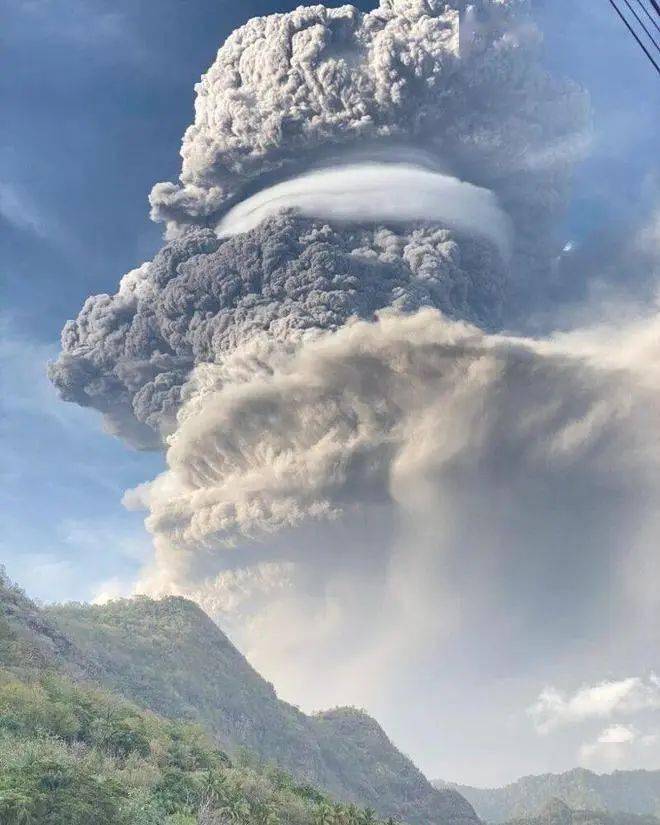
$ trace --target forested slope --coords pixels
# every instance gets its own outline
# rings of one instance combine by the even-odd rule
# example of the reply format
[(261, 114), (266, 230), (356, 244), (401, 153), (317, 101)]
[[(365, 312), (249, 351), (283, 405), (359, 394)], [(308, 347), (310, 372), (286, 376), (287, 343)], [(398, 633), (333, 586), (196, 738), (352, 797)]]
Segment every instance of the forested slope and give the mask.
[[(454, 790), (436, 791), (416, 767), (394, 747), (380, 726), (364, 712), (351, 708), (340, 708), (310, 717), (278, 699), (272, 686), (260, 677), (220, 630), (194, 603), (180, 598), (122, 600), (103, 606), (71, 605), (40, 609), (2, 575), (0, 581), (0, 664), (4, 697), (0, 714), (4, 745), (4, 777), (13, 776), (7, 791), (9, 800), (18, 777), (26, 778), (27, 763), (13, 763), (7, 754), (23, 754), (28, 761), (34, 748), (47, 761), (53, 757), (73, 783), (87, 781), (77, 770), (89, 771), (99, 761), (122, 793), (112, 804), (119, 823), (126, 807), (123, 759), (143, 759), (142, 776), (171, 768), (167, 759), (152, 763), (153, 752), (113, 754), (89, 732), (99, 727), (86, 717), (100, 715), (116, 721), (121, 731), (130, 716), (129, 729), (151, 730), (159, 752), (195, 729), (205, 742), (206, 762), (225, 759), (260, 766), (256, 774), (272, 784), (271, 793), (280, 795), (282, 781), (299, 801), (303, 788), (319, 787), (305, 803), (307, 817), (314, 805), (326, 804), (325, 795), (349, 806), (366, 806), (405, 822), (445, 825), (474, 825), (478, 820), (468, 803)], [(193, 763), (191, 780), (197, 791), (186, 790), (202, 805), (202, 768)], [(76, 708), (98, 704), (81, 722)], [(173, 809), (172, 815), (198, 816)], [(77, 762), (82, 753), (93, 762)], [(59, 712), (67, 723), (60, 729)], [(45, 709), (54, 708), (52, 719)]]
[(392, 815), (412, 823), (446, 823), (450, 825), (468, 825), (477, 821), (474, 811), (455, 790), (435, 790), (417, 768), (394, 747), (378, 724), (364, 713), (348, 707), (309, 717), (277, 697), (272, 685), (265, 681), (197, 605), (185, 599), (172, 597), (161, 600), (143, 598), (115, 601), (103, 606), (67, 605), (48, 608), (44, 615), (74, 641), (104, 685), (165, 716), (190, 720), (203, 726), (233, 755), (246, 748), (266, 762), (280, 765), (301, 780), (319, 786), (338, 799), (371, 806), (384, 815)]
[(229, 822), (244, 825), (373, 825), (379, 822), (373, 810), (338, 804), (314, 788), (301, 784), (274, 766), (266, 767), (246, 758), (234, 762), (197, 726), (165, 719), (91, 683), (84, 675), (84, 658), (73, 642), (50, 622), (34, 604), (0, 574), (0, 824), (7, 825), (222, 825)]

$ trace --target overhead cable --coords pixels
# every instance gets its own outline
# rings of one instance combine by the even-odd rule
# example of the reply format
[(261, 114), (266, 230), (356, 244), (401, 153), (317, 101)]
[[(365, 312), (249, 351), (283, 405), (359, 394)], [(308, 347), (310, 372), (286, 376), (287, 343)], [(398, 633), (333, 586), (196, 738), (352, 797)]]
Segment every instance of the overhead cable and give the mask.
[[(609, 0), (610, 5), (611, 5), (628, 30), (653, 66), (658, 74), (660, 75), (660, 65), (642, 41), (633, 27), (614, 0)], [(651, 1), (660, 15), (660, 5), (654, 0)]]

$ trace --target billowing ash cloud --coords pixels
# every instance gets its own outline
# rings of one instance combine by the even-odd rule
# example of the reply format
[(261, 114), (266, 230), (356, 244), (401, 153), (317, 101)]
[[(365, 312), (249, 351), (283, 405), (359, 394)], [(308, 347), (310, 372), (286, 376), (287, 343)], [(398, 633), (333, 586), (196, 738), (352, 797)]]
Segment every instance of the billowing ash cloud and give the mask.
[[(251, 21), (229, 38), (197, 89), (196, 120), (184, 137), (181, 183), (156, 186), (152, 195), (155, 217), (167, 220), (173, 240), (150, 262), (125, 276), (116, 295), (93, 296), (62, 334), (63, 352), (50, 374), (65, 399), (101, 410), (110, 429), (140, 447), (157, 448), (173, 427), (183, 385), (195, 364), (212, 361), (259, 330), (281, 339), (312, 329), (335, 329), (352, 316), (367, 318), (386, 305), (409, 311), (426, 305), (490, 328), (498, 325), (508, 295), (538, 285), (556, 255), (547, 228), (562, 200), (568, 170), (585, 133), (585, 97), (578, 89), (550, 78), (540, 67), (536, 55), (538, 36), (526, 15), (526, 3), (488, 0), (467, 7), (426, 0), (384, 0), (378, 9), (364, 15), (348, 5), (334, 10), (318, 5)], [(255, 198), (264, 198), (278, 180), (338, 159), (359, 157), (363, 165), (370, 156), (385, 161), (417, 159), (417, 168), (409, 169), (408, 224), (368, 209), (359, 225), (281, 215), (237, 237), (222, 240), (212, 229), (222, 227)], [(401, 182), (401, 164), (393, 164), (380, 177)], [(429, 216), (429, 183), (439, 213)], [(511, 241), (512, 259), (501, 251)], [(447, 170), (465, 180), (451, 182)]]
[(428, 309), (412, 314), (385, 311), (377, 321), (357, 321), (292, 343), (256, 336), (216, 363), (196, 367), (167, 452), (167, 469), (158, 479), (127, 494), (127, 505), (146, 508), (157, 554), (137, 589), (192, 596), (221, 620), (254, 661), (290, 697), (298, 697), (303, 683), (307, 707), (339, 700), (383, 704), (388, 715), (408, 667), (417, 681), (403, 693), (434, 708), (433, 690), (462, 668), (487, 680), (506, 672), (508, 679), (578, 654), (584, 665), (599, 647), (649, 650), (643, 624), (631, 628), (629, 616), (655, 609), (655, 594), (639, 586), (638, 573), (654, 558), (659, 530), (655, 503), (660, 493), (657, 404), (660, 327), (657, 316), (622, 328), (597, 328), (541, 340), (491, 334)]
[[(196, 547), (229, 545), (292, 527), (308, 519), (334, 518), (357, 504), (407, 498), (411, 487), (422, 488), (427, 473), (455, 474), (464, 462), (477, 467), (479, 484), (492, 466), (509, 464), (519, 473), (564, 477), (578, 461), (581, 474), (598, 473), (605, 456), (619, 465), (639, 447), (646, 407), (657, 388), (655, 376), (650, 389), (636, 386), (634, 362), (630, 376), (607, 364), (614, 351), (587, 357), (576, 347), (488, 335), (464, 323), (448, 321), (433, 310), (407, 316), (384, 314), (377, 323), (353, 323), (295, 346), (254, 339), (233, 351), (222, 363), (200, 366), (187, 386), (185, 402), (167, 452), (169, 471), (150, 486), (146, 500), (152, 511), (148, 524), (158, 535), (165, 534), (174, 552), (194, 552)], [(628, 426), (633, 414), (638, 429)]]
[(338, 329), (351, 316), (370, 318), (380, 308), (391, 306), (408, 311), (430, 304), (451, 314), (487, 324), (494, 322), (500, 309), (504, 278), (500, 254), (491, 242), (434, 226), (354, 226), (336, 229), (325, 223), (284, 215), (270, 219), (251, 231), (222, 242), (210, 229), (197, 229), (166, 245), (153, 261), (125, 275), (115, 296), (94, 296), (87, 301), (77, 320), (67, 323), (62, 335), (63, 353), (51, 369), (51, 377), (65, 399), (101, 410), (110, 428), (138, 446), (157, 447), (162, 435), (173, 431), (183, 385), (195, 364), (213, 362), (262, 331), (279, 340), (295, 339), (314, 330)]
[(577, 88), (549, 77), (535, 60), (539, 36), (526, 14), (526, 0), (483, 0), (473, 3), (432, 0), (382, 0), (379, 7), (365, 15), (353, 7), (303, 6), (290, 13), (253, 19), (231, 35), (219, 51), (215, 62), (196, 87), (195, 121), (185, 134), (182, 151), (183, 165), (179, 183), (156, 184), (151, 195), (154, 218), (168, 222), (171, 232), (208, 220), (265, 174), (285, 175), (328, 154), (394, 141), (423, 147), (442, 159), (459, 177), (496, 190), (513, 213), (532, 212), (536, 226), (561, 200), (568, 168), (583, 147), (585, 100)]

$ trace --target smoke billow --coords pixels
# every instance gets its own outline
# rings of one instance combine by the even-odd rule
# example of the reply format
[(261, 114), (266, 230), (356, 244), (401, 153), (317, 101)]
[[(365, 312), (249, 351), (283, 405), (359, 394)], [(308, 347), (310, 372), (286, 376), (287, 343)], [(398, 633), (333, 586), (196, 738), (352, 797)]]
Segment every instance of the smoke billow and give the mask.
[[(336, 329), (352, 316), (367, 318), (388, 305), (407, 312), (428, 305), (488, 328), (498, 327), (516, 289), (534, 289), (549, 271), (557, 251), (550, 228), (562, 204), (572, 162), (586, 129), (586, 98), (578, 88), (550, 77), (538, 63), (538, 36), (520, 0), (449, 6), (432, 0), (387, 0), (367, 15), (353, 8), (302, 7), (290, 13), (254, 19), (230, 36), (197, 89), (196, 116), (182, 143), (183, 167), (179, 184), (158, 184), (152, 193), (153, 216), (167, 223), (170, 241), (152, 261), (125, 276), (116, 295), (93, 296), (63, 332), (63, 354), (50, 372), (65, 399), (101, 410), (110, 429), (140, 447), (158, 448), (174, 426), (184, 384), (196, 363), (212, 362), (259, 330), (283, 339), (309, 329)], [(282, 189), (293, 196), (283, 204), (301, 208), (300, 198), (329, 177), (340, 224), (330, 216), (278, 215), (240, 235), (224, 240), (211, 230), (245, 215), (252, 204)], [(352, 182), (350, 192), (375, 174), (364, 157), (397, 158), (403, 144), (408, 157), (421, 156), (444, 173), (390, 163), (380, 174), (373, 198), (337, 196), (337, 189), (351, 172), (319, 172), (318, 165), (341, 156), (362, 155), (361, 178)]]
[[(422, 612), (424, 636), (436, 621), (438, 633), (447, 617), (437, 600), (450, 580), (474, 613), (478, 604), (497, 608), (479, 635), (499, 634), (515, 608), (527, 632), (538, 622), (538, 632), (554, 634), (559, 628), (543, 627), (551, 601), (538, 602), (539, 589), (546, 588), (549, 568), (561, 561), (573, 568), (571, 588), (582, 574), (583, 603), (571, 607), (571, 619), (597, 615), (603, 604), (590, 602), (594, 575), (608, 573), (631, 547), (631, 517), (639, 529), (650, 515), (643, 500), (660, 489), (660, 453), (654, 442), (658, 424), (654, 401), (660, 388), (657, 318), (618, 332), (614, 344), (607, 332), (577, 333), (545, 341), (485, 334), (477, 328), (426, 309), (410, 316), (388, 311), (375, 322), (354, 322), (295, 344), (256, 338), (235, 350), (220, 364), (200, 365), (191, 378), (167, 452), (168, 470), (153, 482), (127, 495), (128, 503), (149, 508), (148, 527), (156, 539), (156, 563), (142, 586), (166, 593), (192, 581), (198, 599), (223, 614), (224, 569), (254, 564), (255, 582), (261, 581), (264, 560), (287, 569), (285, 593), (268, 586), (261, 594), (262, 611), (273, 596), (280, 610), (289, 598), (297, 604), (296, 575), (306, 580), (324, 571), (314, 600), (305, 587), (306, 628), (315, 626), (338, 579), (360, 567), (350, 556), (365, 553), (373, 583), (380, 581), (380, 598), (391, 599), (387, 621), (378, 623), (380, 633), (407, 626), (412, 616)], [(365, 623), (364, 605), (345, 581), (351, 595), (341, 609), (341, 630)], [(514, 586), (533, 587), (534, 599), (520, 592), (502, 613), (509, 583), (494, 572), (499, 568), (520, 571)], [(471, 576), (476, 568), (488, 573), (489, 595), (481, 592), (486, 583)], [(398, 616), (392, 604), (404, 599), (409, 587), (411, 602)]]
[(533, 210), (535, 222), (559, 203), (576, 150), (581, 152), (585, 121), (585, 97), (577, 87), (550, 77), (536, 60), (540, 37), (527, 15), (527, 4), (519, 0), (442, 3), (435, 0), (383, 0), (378, 7), (365, 15), (349, 5), (329, 9), (321, 5), (301, 7), (290, 13), (253, 19), (230, 36), (196, 89), (195, 121), (183, 138), (181, 179), (177, 184), (157, 184), (151, 195), (154, 216), (176, 233), (192, 223), (204, 223), (250, 183), (266, 173), (287, 174), (332, 152), (348, 151), (369, 141), (386, 143), (394, 140), (423, 147), (445, 161), (459, 177), (496, 189), (519, 217)]
[[(547, 74), (538, 60), (539, 37), (523, 0), (385, 0), (367, 15), (350, 6), (313, 6), (250, 21), (229, 38), (197, 88), (196, 119), (183, 138), (181, 179), (153, 187), (152, 215), (167, 224), (167, 242), (153, 260), (123, 276), (116, 294), (92, 296), (62, 334), (62, 353), (49, 374), (65, 399), (98, 409), (111, 430), (139, 448), (164, 449), (168, 467), (161, 476), (126, 495), (126, 505), (146, 507), (156, 555), (136, 587), (149, 593), (187, 593), (208, 608), (287, 695), (309, 704), (360, 701), (391, 718), (391, 708), (434, 699), (433, 690), (473, 663), (480, 678), (535, 672), (539, 658), (574, 654), (566, 638), (600, 640), (617, 620), (611, 605), (653, 605), (631, 571), (630, 559), (648, 559), (657, 540), (660, 463), (656, 398), (660, 388), (657, 316), (607, 329), (595, 328), (535, 340), (501, 332), (520, 296), (543, 286), (559, 250), (553, 237), (574, 162), (585, 148), (587, 105), (582, 91)], [(382, 160), (396, 143), (434, 159), (435, 167)], [(404, 675), (409, 664), (418, 676), (415, 688)]]
[(110, 429), (142, 448), (156, 448), (175, 427), (184, 386), (196, 364), (217, 362), (239, 345), (264, 332), (278, 340), (292, 340), (315, 331), (337, 329), (352, 317), (372, 318), (375, 312), (390, 305), (406, 312), (433, 305), (456, 317), (464, 317), (487, 325), (495, 322), (501, 307), (505, 277), (500, 254), (492, 242), (435, 225), (386, 226), (379, 224), (339, 227), (285, 213), (268, 219), (250, 232), (222, 241), (211, 229), (196, 229), (167, 244), (151, 262), (125, 275), (116, 294), (90, 297), (76, 320), (66, 324), (62, 335), (63, 353), (51, 369), (51, 376), (64, 398), (102, 411)]

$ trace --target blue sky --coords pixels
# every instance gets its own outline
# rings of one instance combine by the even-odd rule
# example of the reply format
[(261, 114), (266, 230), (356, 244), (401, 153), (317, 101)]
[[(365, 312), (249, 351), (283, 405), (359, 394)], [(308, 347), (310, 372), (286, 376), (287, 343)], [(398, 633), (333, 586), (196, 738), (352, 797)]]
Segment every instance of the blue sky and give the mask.
[[(1, 343), (3, 406), (2, 494), (4, 501), (0, 546), (8, 571), (34, 596), (45, 599), (89, 599), (108, 579), (130, 580), (150, 550), (139, 514), (125, 512), (120, 502), (122, 491), (157, 473), (163, 459), (155, 454), (134, 453), (102, 431), (97, 415), (59, 402), (45, 378), (45, 363), (56, 354), (60, 329), (91, 293), (113, 291), (121, 274), (150, 257), (160, 244), (160, 228), (148, 220), (147, 193), (154, 182), (177, 177), (180, 137), (192, 117), (193, 86), (228, 33), (251, 15), (292, 8), (296, 3), (165, 0), (106, 2), (95, 0), (10, 0), (4, 11), (0, 80), (4, 126), (0, 140), (0, 232), (2, 239), (2, 276)], [(641, 222), (657, 196), (658, 181), (653, 175), (654, 118), (659, 104), (657, 77), (605, 1), (547, 0), (538, 3), (538, 15), (546, 36), (547, 63), (587, 86), (594, 99), (595, 139), (592, 157), (580, 167), (566, 229), (567, 239), (582, 239)]]

